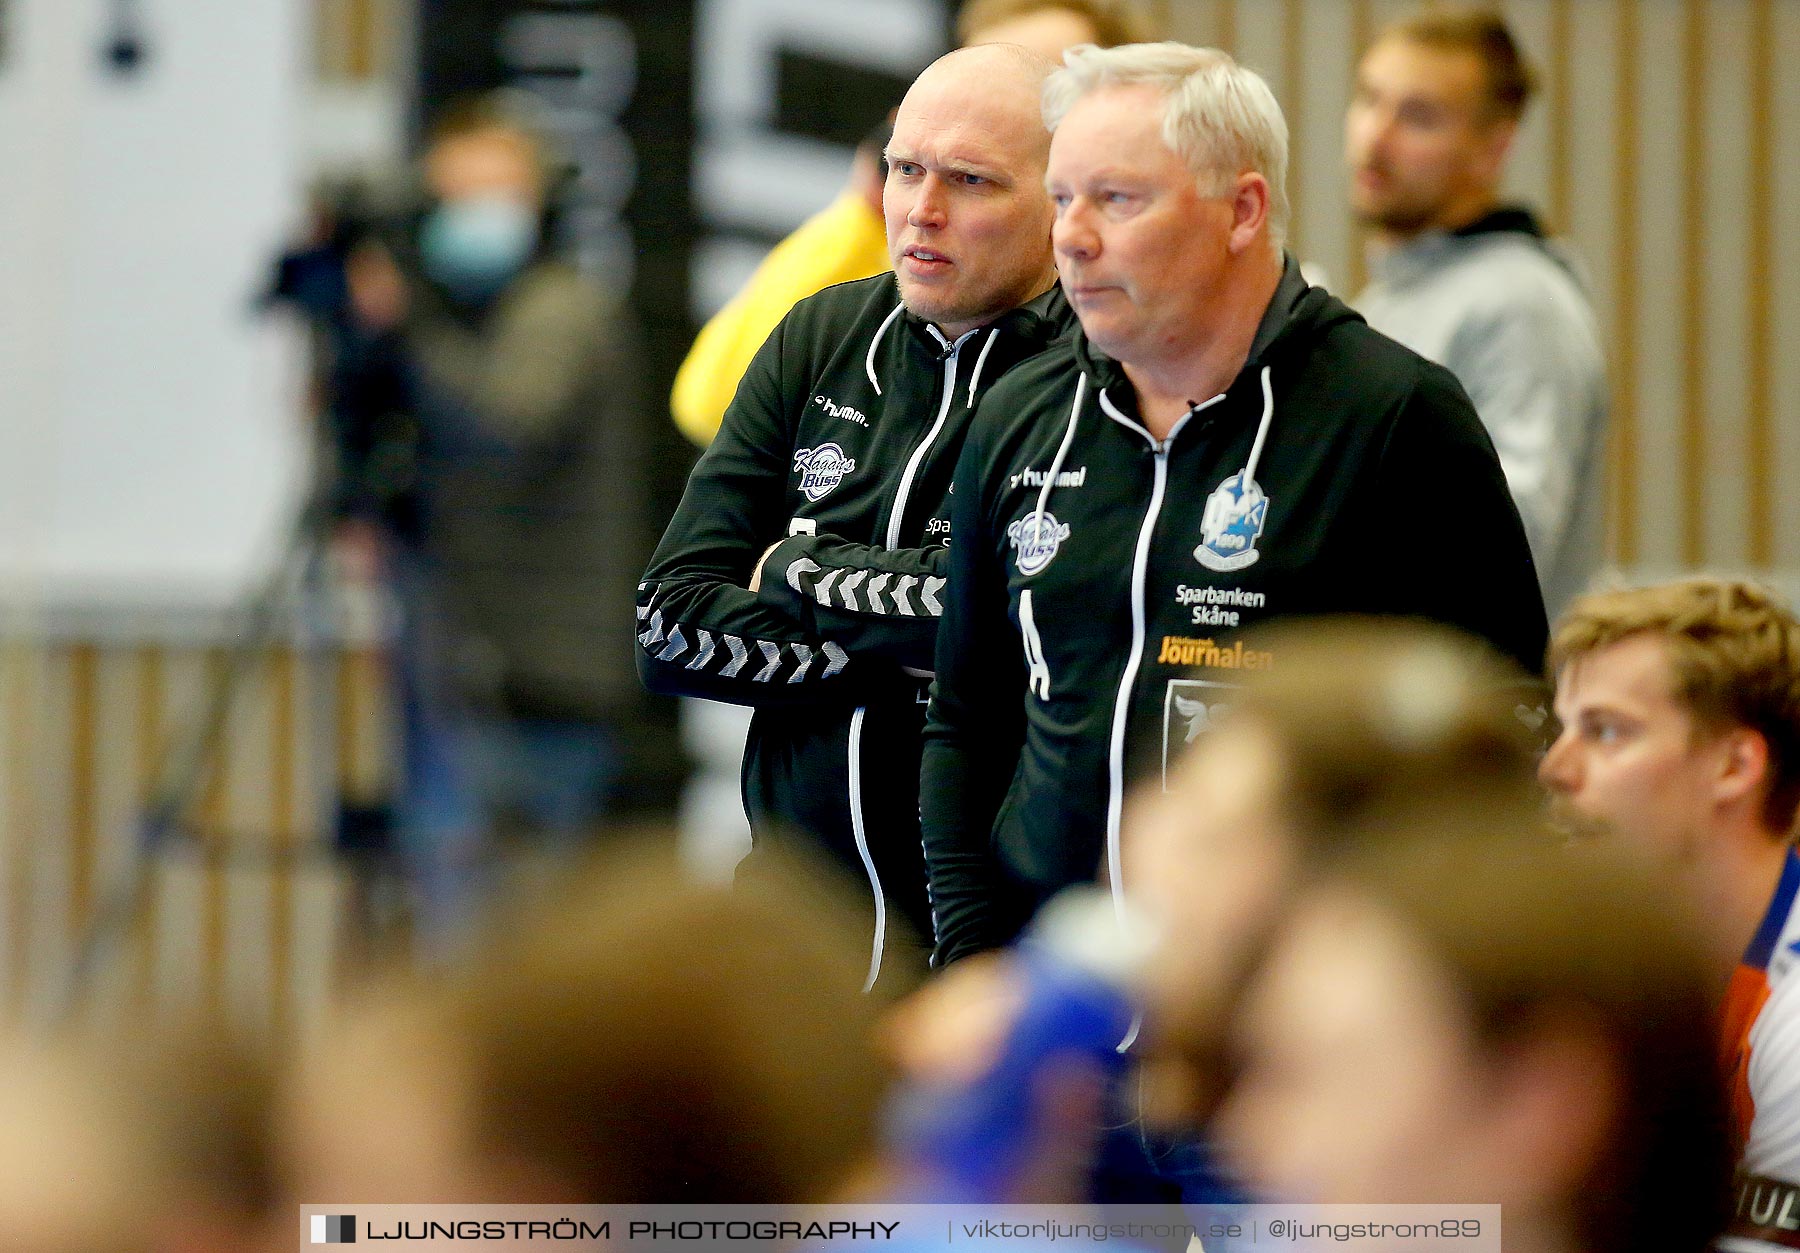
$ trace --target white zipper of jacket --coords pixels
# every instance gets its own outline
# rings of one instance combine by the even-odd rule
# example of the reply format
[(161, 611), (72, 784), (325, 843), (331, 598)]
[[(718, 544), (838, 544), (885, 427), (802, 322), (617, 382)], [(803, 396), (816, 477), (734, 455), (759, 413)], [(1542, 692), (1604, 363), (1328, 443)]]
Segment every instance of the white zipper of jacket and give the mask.
[[(873, 893), (875, 916), (871, 961), (863, 992), (871, 991), (878, 978), (885, 950), (886, 912), (885, 896), (868, 842), (863, 809), (861, 778), (861, 741), (867, 706), (858, 706), (853, 712), (847, 736), (847, 768), (849, 808), (854, 842)], [(890, 549), (897, 547), (904, 511), (918, 467), (943, 428), (955, 393), (956, 369), (961, 347), (975, 331), (967, 332), (952, 344), (932, 325), (931, 332), (949, 352), (944, 361), (945, 374), (943, 399), (935, 423), (910, 457), (896, 495), (884, 546)]]
[(1196, 414), (1225, 399), (1222, 393), (1190, 409), (1172, 428), (1165, 438), (1158, 442), (1147, 430), (1118, 411), (1102, 388), (1098, 399), (1104, 412), (1123, 427), (1145, 439), (1153, 450), (1154, 473), (1152, 499), (1145, 513), (1134, 552), (1130, 596), (1132, 640), (1115, 699), (1109, 746), (1109, 789), (1106, 830), (1109, 880), (1116, 911), (1123, 926), (1126, 914), (1122, 873), (1121, 822), (1124, 787), (1124, 749), (1132, 694), (1145, 646), (1147, 616), (1146, 605), (1147, 568), (1153, 534), (1166, 493), (1169, 448), (1180, 431)]
[(928, 329), (948, 353), (944, 358), (944, 383), (943, 396), (935, 422), (910, 457), (898, 488), (885, 539), (885, 547), (892, 549), (898, 547), (904, 512), (919, 466), (943, 429), (955, 395), (957, 368), (961, 348), (979, 329), (966, 332), (952, 343), (934, 326), (928, 324)]

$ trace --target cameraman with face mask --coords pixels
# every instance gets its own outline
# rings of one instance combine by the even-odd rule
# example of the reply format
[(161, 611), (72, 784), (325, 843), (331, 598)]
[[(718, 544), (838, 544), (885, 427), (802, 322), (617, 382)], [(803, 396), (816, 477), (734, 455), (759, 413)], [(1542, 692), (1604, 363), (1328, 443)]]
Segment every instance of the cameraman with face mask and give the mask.
[(342, 306), (328, 321), (327, 401), (338, 450), (338, 511), (350, 561), (380, 572), (394, 591), (402, 616), (394, 657), (404, 734), (397, 832), (427, 932), (447, 937), (464, 915), (487, 856), (486, 841), (501, 817), (518, 818), (530, 832), (572, 838), (598, 822), (618, 763), (617, 729), (639, 698), (629, 637), (620, 631), (645, 557), (643, 407), (635, 403), (631, 328), (617, 299), (553, 254), (547, 232), (555, 162), (515, 100), (488, 95), (454, 107), (436, 122), (423, 158), (424, 203), (342, 249)]

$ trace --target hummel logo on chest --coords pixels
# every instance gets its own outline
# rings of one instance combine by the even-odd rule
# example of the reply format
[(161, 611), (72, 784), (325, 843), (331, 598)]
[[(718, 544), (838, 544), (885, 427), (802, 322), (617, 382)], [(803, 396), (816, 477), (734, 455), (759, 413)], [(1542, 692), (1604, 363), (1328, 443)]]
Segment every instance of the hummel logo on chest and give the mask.
[[(1016, 489), (1022, 486), (1029, 488), (1042, 487), (1048, 477), (1048, 471), (1028, 468), (1023, 471), (1009, 475), (1009, 489)], [(1084, 465), (1078, 469), (1058, 472), (1053, 486), (1057, 488), (1084, 486), (1088, 467)]]
[(841, 418), (865, 427), (868, 427), (868, 418), (864, 413), (848, 405), (841, 405), (820, 393), (813, 398), (813, 403), (823, 408), (828, 415)]

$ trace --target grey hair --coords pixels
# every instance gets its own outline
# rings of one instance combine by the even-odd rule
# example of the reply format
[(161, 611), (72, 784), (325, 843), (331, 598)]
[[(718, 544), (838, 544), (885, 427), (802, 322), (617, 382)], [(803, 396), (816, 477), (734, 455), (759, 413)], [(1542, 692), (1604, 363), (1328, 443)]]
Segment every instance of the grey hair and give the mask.
[(1099, 89), (1144, 84), (1160, 89), (1166, 98), (1161, 135), (1166, 145), (1189, 165), (1203, 195), (1228, 195), (1238, 174), (1248, 170), (1262, 174), (1270, 189), (1269, 236), (1278, 249), (1284, 242), (1290, 217), (1287, 194), (1288, 130), (1282, 111), (1265, 79), (1220, 50), (1161, 41), (1103, 49), (1090, 44), (1068, 49), (1062, 66), (1046, 80), (1042, 101), (1045, 126), (1053, 132), (1080, 98)]

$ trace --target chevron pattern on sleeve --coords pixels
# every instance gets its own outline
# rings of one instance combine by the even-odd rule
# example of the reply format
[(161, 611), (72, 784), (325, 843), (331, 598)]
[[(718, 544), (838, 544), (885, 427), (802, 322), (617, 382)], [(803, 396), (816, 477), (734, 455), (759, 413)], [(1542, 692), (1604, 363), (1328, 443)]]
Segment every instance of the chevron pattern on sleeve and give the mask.
[(659, 662), (680, 665), (683, 670), (715, 674), (724, 679), (742, 679), (761, 684), (817, 682), (836, 678), (847, 668), (850, 659), (843, 647), (828, 641), (818, 645), (758, 639), (667, 621), (653, 594), (636, 609), (639, 631), (637, 637), (640, 646)]
[(945, 577), (882, 572), (873, 574), (867, 569), (821, 568), (808, 561), (801, 561), (789, 569), (789, 581), (796, 589), (825, 607), (875, 615), (939, 618), (943, 611), (940, 596), (946, 584)]

